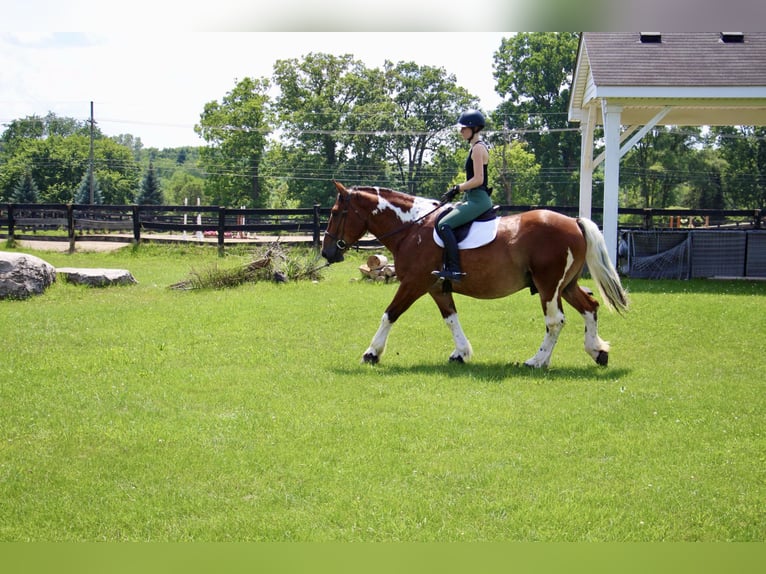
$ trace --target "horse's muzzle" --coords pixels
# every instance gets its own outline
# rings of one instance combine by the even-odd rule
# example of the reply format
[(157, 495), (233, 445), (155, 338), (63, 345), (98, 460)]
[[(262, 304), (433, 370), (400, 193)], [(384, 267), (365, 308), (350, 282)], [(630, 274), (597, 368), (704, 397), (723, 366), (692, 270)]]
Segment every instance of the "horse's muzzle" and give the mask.
[(327, 260), (328, 264), (336, 263), (344, 261), (344, 251), (338, 248), (336, 244), (331, 244), (331, 245), (322, 249), (321, 255)]

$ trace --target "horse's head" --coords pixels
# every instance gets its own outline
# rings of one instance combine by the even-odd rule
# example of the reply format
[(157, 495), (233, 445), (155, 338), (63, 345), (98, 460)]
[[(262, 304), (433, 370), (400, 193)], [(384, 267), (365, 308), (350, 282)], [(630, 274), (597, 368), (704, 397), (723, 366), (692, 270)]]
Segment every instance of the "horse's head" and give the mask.
[(361, 204), (357, 206), (354, 197), (356, 193), (352, 190), (348, 189), (339, 182), (334, 181), (338, 194), (336, 201), (331, 210), (330, 218), (325, 233), (322, 246), (322, 256), (330, 263), (343, 261), (345, 251), (362, 237), (367, 230), (367, 213), (359, 210), (365, 209)]

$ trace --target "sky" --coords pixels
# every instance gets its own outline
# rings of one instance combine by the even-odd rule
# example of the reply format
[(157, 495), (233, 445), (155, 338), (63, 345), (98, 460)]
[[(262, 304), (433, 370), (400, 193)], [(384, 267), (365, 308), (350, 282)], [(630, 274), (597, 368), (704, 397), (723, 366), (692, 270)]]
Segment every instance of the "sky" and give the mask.
[(695, 31), (760, 29), (766, 18), (766, 3), (749, 0), (641, 0), (534, 0), (474, 0), (470, 2), (446, 0), (391, 0), (372, 2), (353, 0), (134, 0), (119, 3), (93, 0), (0, 0), (0, 130), (10, 121), (32, 115), (55, 115), (89, 120), (91, 100), (99, 129), (108, 136), (128, 133), (140, 138), (145, 147), (161, 148), (203, 144), (192, 131), (208, 101), (219, 101), (244, 77), (271, 77), (275, 60), (301, 57), (311, 52), (352, 55), (370, 67), (380, 67), (386, 59), (439, 67), (456, 76), (457, 83), (478, 97), (485, 112), (494, 109), (501, 100), (494, 90), (493, 54), (512, 31), (651, 30)]
[(42, 32), (0, 32), (0, 124), (32, 115), (44, 116), (48, 113), (84, 120), (89, 119), (92, 100), (97, 126), (107, 137), (128, 133), (140, 138), (144, 146), (157, 148), (205, 145), (193, 130), (207, 102), (219, 101), (245, 77), (271, 77), (276, 60), (301, 57), (313, 52), (351, 54), (369, 67), (382, 67), (384, 61), (413, 61), (420, 65), (440, 67), (456, 77), (457, 84), (479, 97), (482, 109), (489, 112), (502, 101), (494, 90), (493, 57), (504, 37), (511, 37), (511, 32), (174, 32), (152, 33), (139, 37), (134, 33)]

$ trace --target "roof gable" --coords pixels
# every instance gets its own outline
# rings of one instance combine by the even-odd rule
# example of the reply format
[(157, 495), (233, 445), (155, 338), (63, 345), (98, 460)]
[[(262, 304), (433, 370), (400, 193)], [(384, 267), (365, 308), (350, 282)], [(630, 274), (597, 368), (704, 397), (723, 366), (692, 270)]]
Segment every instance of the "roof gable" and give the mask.
[(742, 42), (723, 42), (721, 33), (661, 33), (661, 42), (642, 42), (640, 32), (628, 33), (583, 33), (583, 41), (589, 60), (594, 83), (603, 86), (766, 86), (766, 33), (747, 33), (742, 36)]
[(596, 108), (596, 123), (601, 123), (600, 110), (605, 100), (623, 109), (622, 118), (624, 124), (644, 124), (664, 108), (672, 108), (658, 122), (669, 125), (766, 125), (766, 33), (729, 34), (726, 42), (723, 33), (663, 33), (642, 43), (640, 32), (616, 33), (586, 32), (581, 35), (569, 105), (569, 121), (583, 121), (586, 110)]

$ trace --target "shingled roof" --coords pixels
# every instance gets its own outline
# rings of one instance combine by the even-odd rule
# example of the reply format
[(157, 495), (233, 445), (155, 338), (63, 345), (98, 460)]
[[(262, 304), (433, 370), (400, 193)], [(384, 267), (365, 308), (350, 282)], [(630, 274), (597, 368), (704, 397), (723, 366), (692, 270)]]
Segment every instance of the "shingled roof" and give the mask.
[(581, 36), (569, 110), (570, 120), (581, 121), (583, 108), (589, 105), (599, 105), (602, 98), (624, 107), (624, 123), (641, 123), (655, 114), (656, 110), (668, 105), (677, 106), (660, 123), (684, 125), (714, 125), (763, 124), (766, 119), (766, 33), (617, 33), (585, 32)]

